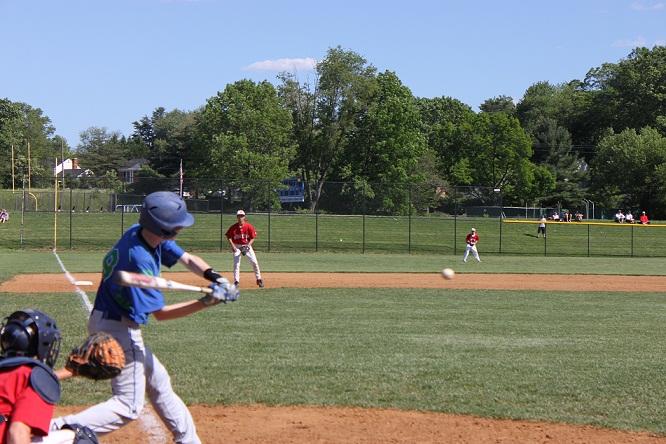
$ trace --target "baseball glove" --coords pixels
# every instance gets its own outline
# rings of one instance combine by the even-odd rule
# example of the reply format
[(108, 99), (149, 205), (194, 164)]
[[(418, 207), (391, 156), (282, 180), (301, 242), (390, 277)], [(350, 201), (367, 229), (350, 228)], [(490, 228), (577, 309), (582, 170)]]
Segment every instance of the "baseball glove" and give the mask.
[(249, 252), (250, 248), (250, 246), (248, 245), (241, 245), (240, 248), (241, 254), (244, 256)]
[(76, 376), (80, 376), (95, 380), (111, 379), (117, 376), (125, 366), (125, 357), (124, 352), (117, 340), (107, 333), (103, 332), (98, 332), (89, 336), (82, 345), (72, 350), (66, 361), (65, 368), (70, 371)]

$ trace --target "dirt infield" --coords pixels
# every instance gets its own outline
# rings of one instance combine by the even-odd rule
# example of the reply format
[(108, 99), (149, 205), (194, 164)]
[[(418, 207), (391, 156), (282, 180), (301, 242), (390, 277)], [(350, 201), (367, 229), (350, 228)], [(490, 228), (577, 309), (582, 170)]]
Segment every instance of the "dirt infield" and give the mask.
[[(419, 273), (264, 273), (263, 277), (267, 287), (276, 288), (435, 288), (509, 290), (573, 291), (666, 292), (666, 276), (569, 275), (539, 274), (459, 274), (452, 280), (446, 280), (436, 273), (429, 274)], [(0, 292), (29, 293), (52, 292), (71, 292), (74, 286), (61, 274), (34, 274), (32, 275), (18, 275), (0, 285)], [(190, 284), (206, 286), (208, 282), (188, 272), (162, 273), (163, 277)], [(244, 272), (241, 276), (241, 289), (256, 289), (253, 275)], [(76, 273), (75, 280), (98, 282), (100, 278), (100, 273)], [(94, 287), (81, 287), (85, 290)]]
[[(590, 444), (653, 443), (666, 444), (666, 438), (643, 433), (631, 433), (584, 426), (551, 423), (490, 419), (447, 414), (379, 409), (342, 408), (242, 406), (215, 406), (193, 405), (191, 409), (203, 443), (460, 443), (551, 443), (555, 444), (586, 443)], [(350, 287), (492, 289), (528, 289), (548, 291), (666, 291), (666, 277), (648, 276), (551, 275), (487, 274), (460, 274), (449, 281), (436, 274), (384, 273), (264, 273), (266, 287), (305, 288)], [(20, 275), (0, 285), (0, 292), (28, 293), (51, 292), (71, 292), (74, 288), (62, 275), (54, 274)], [(137, 421), (129, 426), (103, 438), (102, 443), (119, 444), (160, 441), (148, 438), (141, 428), (141, 423)], [(205, 281), (195, 278), (189, 273), (164, 273), (165, 277), (187, 283), (205, 285)], [(253, 276), (244, 273), (241, 278), (241, 289), (255, 289)], [(99, 273), (78, 273), (75, 280), (99, 281)], [(76, 407), (60, 407), (57, 414), (69, 413), (80, 409)], [(96, 287), (81, 287), (92, 293)]]

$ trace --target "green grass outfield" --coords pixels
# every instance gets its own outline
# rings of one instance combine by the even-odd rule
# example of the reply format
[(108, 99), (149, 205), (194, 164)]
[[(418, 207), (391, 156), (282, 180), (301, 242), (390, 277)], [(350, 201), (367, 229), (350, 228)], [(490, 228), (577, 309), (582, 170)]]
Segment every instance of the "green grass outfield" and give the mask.
[[(227, 404), (263, 403), (271, 405), (324, 405), (380, 407), (480, 415), (486, 417), (530, 419), (596, 425), (666, 434), (662, 412), (666, 411), (663, 344), (666, 319), (666, 296), (659, 293), (596, 293), (414, 289), (267, 289), (244, 291), (237, 303), (214, 307), (187, 318), (161, 323), (153, 321), (145, 328), (146, 340), (170, 371), (173, 384), (186, 403)], [(373, 271), (434, 272), (460, 261), (460, 256), (259, 254), (264, 271)], [(453, 266), (458, 272), (604, 272), (620, 274), (663, 274), (665, 259), (597, 258), (547, 258), (500, 256), (484, 258), (484, 263)], [(65, 335), (63, 350), (68, 350), (83, 339), (86, 314), (76, 294), (1, 294), (0, 314), (28, 306), (40, 308), (56, 317)], [(17, 273), (60, 271), (51, 252), (1, 251), (0, 280)], [(108, 384), (76, 380), (64, 382), (64, 404), (89, 403), (105, 399), (109, 392)], [(81, 254), (70, 252), (60, 255), (70, 271), (95, 271), (101, 260), (101, 252)], [(231, 255), (203, 254), (215, 264), (231, 266)], [(187, 299), (191, 294), (169, 293), (170, 303)]]
[[(482, 254), (494, 254), (586, 257), (591, 256), (666, 257), (666, 225), (656, 223), (648, 226), (622, 224), (548, 223), (548, 239), (536, 238), (537, 224), (500, 222), (497, 218), (452, 218), (439, 215), (403, 217), (349, 215), (273, 214), (249, 214), (249, 220), (257, 228), (259, 235), (255, 243), (257, 250), (265, 252), (314, 252), (442, 254), (459, 254), (464, 250), (466, 233), (473, 227), (477, 228), (481, 240), (478, 247)], [(0, 224), (0, 249), (35, 249), (52, 248), (55, 241), (60, 250), (105, 250), (116, 241), (120, 234), (138, 219), (138, 213), (58, 213), (56, 219), (53, 213), (31, 213), (25, 213), (22, 226), (20, 214), (13, 214), (8, 224)], [(224, 237), (227, 228), (237, 220), (230, 214), (197, 213), (195, 225), (179, 234), (179, 242), (187, 249), (215, 252), (226, 249), (228, 245)]]

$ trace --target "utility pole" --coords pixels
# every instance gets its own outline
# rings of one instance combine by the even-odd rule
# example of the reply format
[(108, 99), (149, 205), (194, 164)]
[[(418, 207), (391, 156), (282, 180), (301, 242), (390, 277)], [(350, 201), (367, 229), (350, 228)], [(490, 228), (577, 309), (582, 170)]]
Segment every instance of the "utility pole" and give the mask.
[(28, 162), (28, 192), (30, 192), (31, 188), (31, 160), (30, 158), (31, 154), (30, 147), (30, 143), (31, 142), (27, 141)]
[(11, 144), (11, 168), (12, 174), (11, 172), (12, 178), (12, 193), (16, 192), (15, 191), (15, 167), (14, 148), (14, 144)]

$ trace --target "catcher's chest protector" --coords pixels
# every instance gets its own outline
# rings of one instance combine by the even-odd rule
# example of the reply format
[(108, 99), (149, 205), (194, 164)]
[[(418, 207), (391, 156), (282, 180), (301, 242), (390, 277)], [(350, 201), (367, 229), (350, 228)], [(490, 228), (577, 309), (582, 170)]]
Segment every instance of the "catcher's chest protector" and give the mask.
[(60, 401), (61, 393), (60, 382), (50, 367), (39, 361), (25, 357), (12, 357), (0, 360), (0, 371), (6, 369), (11, 369), (23, 365), (33, 366), (30, 377), (30, 385), (35, 391), (45, 402), (53, 405)]

